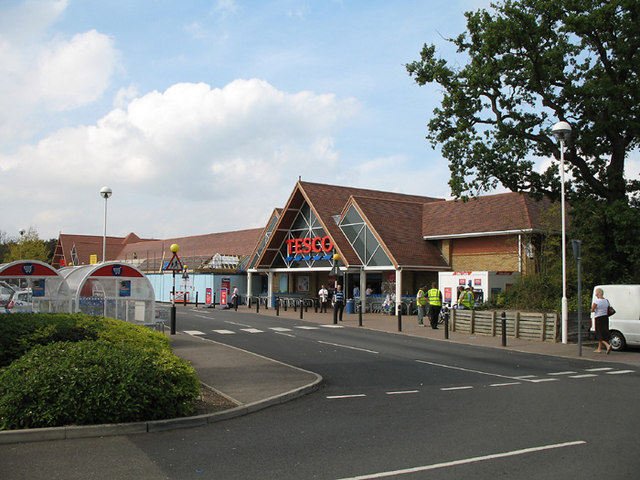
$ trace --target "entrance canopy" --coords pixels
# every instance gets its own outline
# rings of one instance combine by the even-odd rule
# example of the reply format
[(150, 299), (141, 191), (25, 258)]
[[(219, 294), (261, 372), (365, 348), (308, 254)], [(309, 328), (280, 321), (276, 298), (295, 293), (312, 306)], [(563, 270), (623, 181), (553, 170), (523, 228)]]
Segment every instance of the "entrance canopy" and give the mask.
[(126, 321), (146, 324), (154, 322), (155, 316), (155, 295), (152, 285), (147, 277), (135, 267), (118, 262), (108, 262), (95, 265), (84, 265), (64, 268), (60, 270), (60, 274), (65, 280), (71, 292), (72, 300), (72, 311), (96, 315), (101, 315)]
[(69, 312), (71, 297), (69, 289), (64, 279), (55, 268), (43, 262), (35, 260), (19, 260), (10, 263), (0, 264), (0, 279), (14, 286), (20, 290), (28, 290), (32, 295), (32, 311), (37, 312)]

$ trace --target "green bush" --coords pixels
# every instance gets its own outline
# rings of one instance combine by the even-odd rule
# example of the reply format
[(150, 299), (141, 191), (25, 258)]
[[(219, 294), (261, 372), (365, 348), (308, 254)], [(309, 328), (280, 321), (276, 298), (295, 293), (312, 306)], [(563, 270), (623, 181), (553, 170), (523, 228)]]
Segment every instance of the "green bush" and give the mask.
[(37, 346), (0, 372), (0, 429), (9, 429), (128, 422), (178, 417), (191, 414), (200, 390), (193, 366), (165, 350), (161, 351), (138, 347), (126, 342), (117, 345), (104, 339), (94, 341), (58, 342), (43, 346)]
[(103, 317), (80, 314), (29, 314), (4, 315), (0, 324), (0, 367), (6, 366), (37, 345), (45, 345), (59, 341), (77, 341), (103, 338), (115, 344), (127, 343), (154, 350), (170, 350), (169, 341), (164, 335), (157, 332), (152, 332), (145, 327), (131, 324), (117, 320)]
[(0, 429), (25, 428), (138, 421), (178, 417), (191, 414), (201, 389), (194, 370), (189, 363), (176, 357), (171, 351), (168, 337), (147, 328), (108, 318), (79, 314), (12, 314), (3, 316), (0, 322)]

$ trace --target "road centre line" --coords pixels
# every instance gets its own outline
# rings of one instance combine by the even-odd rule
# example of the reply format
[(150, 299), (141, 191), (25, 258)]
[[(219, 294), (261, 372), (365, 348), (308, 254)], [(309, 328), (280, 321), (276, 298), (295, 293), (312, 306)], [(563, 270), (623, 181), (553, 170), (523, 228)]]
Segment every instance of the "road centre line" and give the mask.
[(576, 374), (579, 372), (573, 371), (563, 371), (561, 372), (552, 372), (547, 374), (553, 376), (568, 375)]
[[(498, 374), (460, 367), (435, 363), (422, 360), (416, 360), (416, 362), (444, 368), (456, 370), (483, 375), (491, 376), (513, 380), (522, 380), (526, 381), (533, 382), (535, 381), (530, 379), (535, 376), (527, 376), (515, 377)], [(551, 380), (556, 380), (554, 379), (548, 379)]]
[(598, 377), (597, 376), (599, 375), (595, 374), (592, 374), (593, 373), (589, 374), (573, 375), (569, 376), (569, 378), (577, 379), (584, 378)]
[(540, 452), (547, 450), (557, 449), (587, 444), (585, 440), (568, 442), (540, 446), (480, 456), (428, 465), (415, 467), (393, 471), (381, 472), (352, 477), (345, 477), (338, 480), (365, 480), (404, 475), (420, 472), (462, 465), (503, 458)]
[(439, 389), (442, 391), (449, 391), (464, 390), (473, 389), (473, 386), (460, 386), (456, 387), (445, 387)]
[(633, 373), (636, 371), (632, 370), (620, 370), (616, 371), (609, 371), (605, 373), (609, 375), (625, 374), (629, 373)]
[(520, 382), (508, 382), (506, 383), (491, 384), (488, 386), (493, 387), (497, 387), (508, 386), (519, 385), (522, 383)]
[(609, 371), (614, 369), (611, 367), (600, 367), (598, 368), (593, 368), (585, 369), (585, 371), (592, 372), (605, 371)]
[(419, 393), (419, 390), (409, 390), (407, 391), (393, 391), (385, 392), (387, 396), (388, 395), (395, 395), (410, 394)]
[(361, 348), (356, 347), (352, 346), (339, 344), (328, 342), (322, 341), (318, 341), (318, 343), (344, 348), (360, 351), (367, 352), (365, 353), (379, 354), (379, 352)]
[(366, 395), (364, 394), (352, 394), (348, 395), (344, 395), (328, 396), (325, 398), (330, 399), (342, 399), (353, 398), (366, 397)]

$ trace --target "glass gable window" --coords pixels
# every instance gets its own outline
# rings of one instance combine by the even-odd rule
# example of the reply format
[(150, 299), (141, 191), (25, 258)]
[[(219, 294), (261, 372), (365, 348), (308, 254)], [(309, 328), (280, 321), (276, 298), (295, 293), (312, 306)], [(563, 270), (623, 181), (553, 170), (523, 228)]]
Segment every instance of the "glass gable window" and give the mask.
[(267, 245), (275, 227), (277, 223), (278, 219), (276, 216), (274, 216), (268, 226), (265, 234), (263, 238), (262, 238), (255, 254), (247, 268), (255, 268), (258, 259), (262, 254)]
[(393, 264), (382, 248), (379, 243), (354, 206), (352, 205), (347, 211), (339, 226), (359, 257), (363, 264), (367, 266), (388, 266)]
[(312, 251), (301, 253), (297, 253), (293, 251), (289, 251), (289, 244), (286, 240), (325, 238), (326, 234), (319, 221), (312, 211), (309, 205), (306, 202), (301, 208), (292, 225), (272, 265), (273, 268), (297, 268), (320, 267), (329, 267), (333, 266), (333, 250), (329, 252), (323, 251)]

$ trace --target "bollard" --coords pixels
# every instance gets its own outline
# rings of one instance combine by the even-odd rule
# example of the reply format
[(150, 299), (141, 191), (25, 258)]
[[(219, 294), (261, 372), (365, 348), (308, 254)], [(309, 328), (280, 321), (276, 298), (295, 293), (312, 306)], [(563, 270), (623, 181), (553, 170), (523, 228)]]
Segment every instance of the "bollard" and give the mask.
[(187, 304), (187, 292), (184, 292), (183, 297), (183, 304), (186, 308)]
[(260, 301), (259, 297), (256, 302), (256, 313), (259, 313)]
[(304, 301), (300, 300), (300, 318), (302, 321), (303, 317), (303, 302)]
[(507, 346), (506, 335), (506, 312), (503, 311), (501, 315), (502, 321), (502, 346), (505, 347)]
[(333, 310), (333, 324), (337, 324), (338, 322), (337, 314), (337, 310), (334, 303)]
[(247, 300), (247, 305), (250, 310), (251, 307), (251, 301), (252, 303), (251, 297), (248, 297)]
[(196, 310), (198, 307), (198, 293), (196, 290), (195, 305)]
[(176, 312), (175, 303), (171, 305), (170, 318), (170, 334), (175, 336), (176, 332)]
[(212, 305), (215, 310), (216, 300), (216, 295), (214, 291), (213, 296), (213, 301)]
[(402, 330), (402, 313), (401, 309), (398, 309), (398, 331), (401, 332)]
[(360, 308), (358, 313), (359, 315), (359, 326), (362, 326), (363, 325), (362, 320), (362, 308)]
[(275, 302), (276, 316), (279, 316), (280, 300), (277, 296), (275, 299)]
[(298, 304), (297, 300), (294, 300), (294, 312), (297, 312), (297, 302)]
[(445, 339), (449, 339), (449, 316), (448, 313), (445, 317), (444, 322), (444, 333)]
[(288, 303), (285, 299), (284, 306), (284, 310), (286, 313), (287, 309), (287, 305)]

